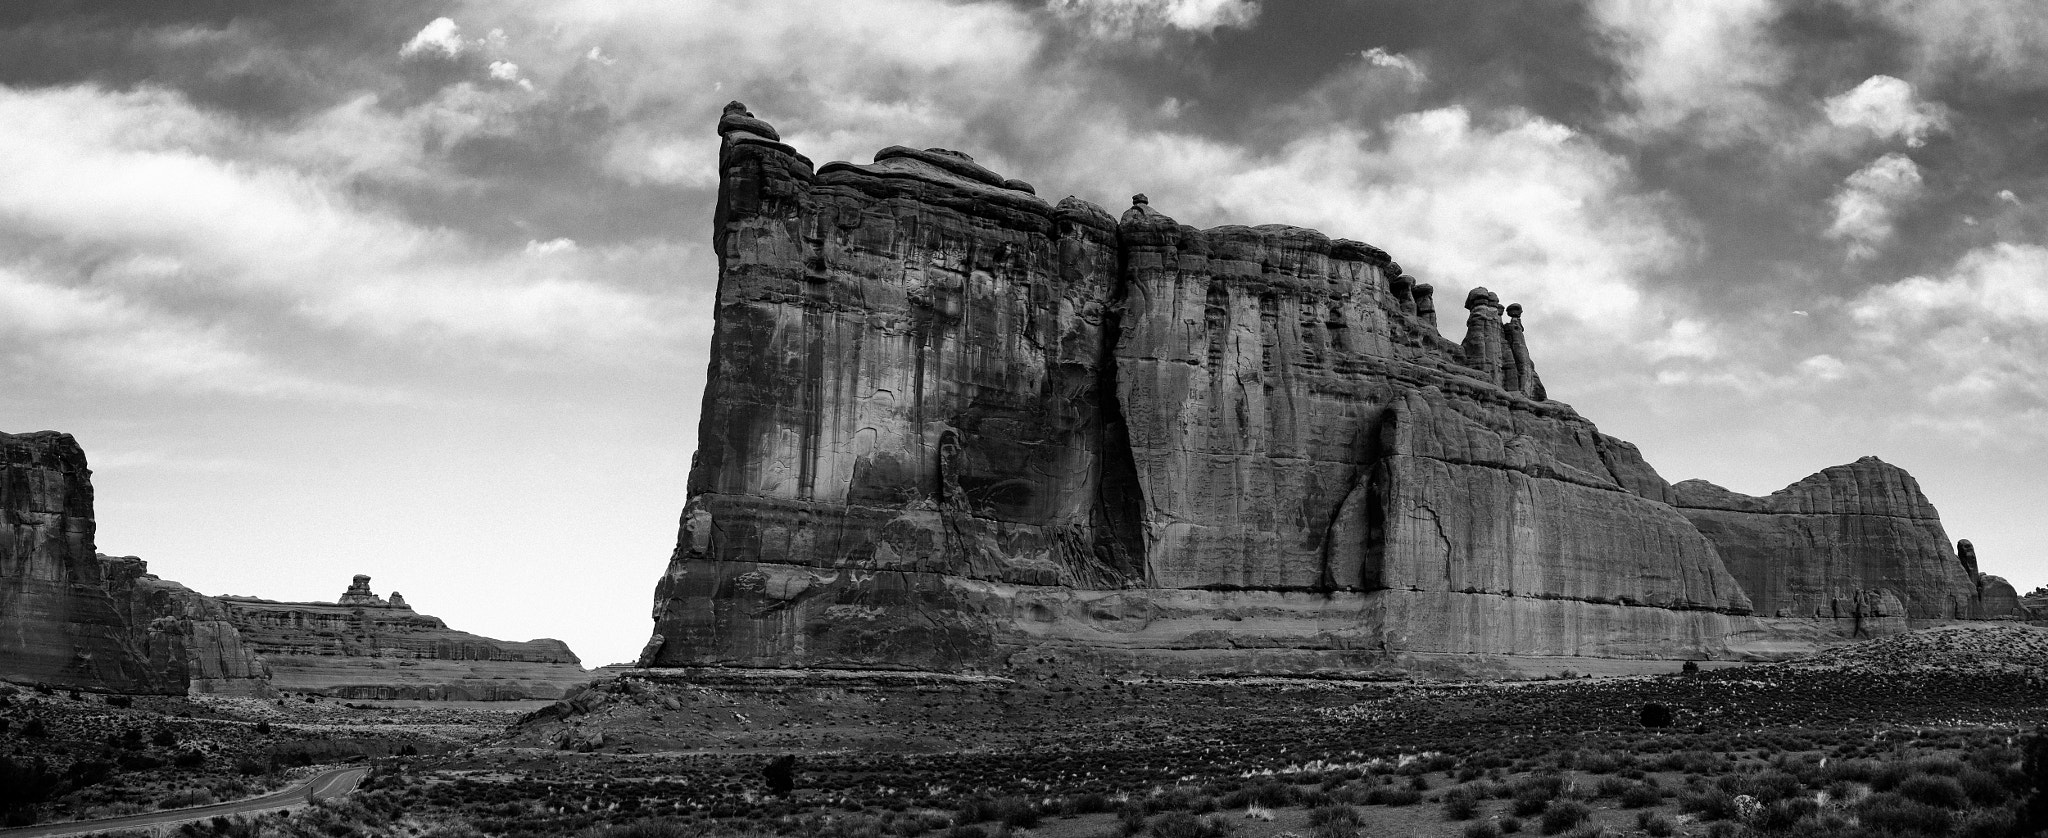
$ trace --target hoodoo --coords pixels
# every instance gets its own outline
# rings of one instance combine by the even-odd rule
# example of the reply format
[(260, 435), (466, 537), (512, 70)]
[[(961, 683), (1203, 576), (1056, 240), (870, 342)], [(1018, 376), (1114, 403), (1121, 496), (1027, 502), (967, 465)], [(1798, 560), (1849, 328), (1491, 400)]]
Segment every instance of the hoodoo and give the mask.
[[(1780, 503), (1669, 485), (1636, 452), (1548, 395), (1534, 367), (1520, 307), (1473, 288), (1462, 342), (1439, 334), (1433, 292), (1377, 247), (1292, 226), (1182, 226), (1140, 194), (1119, 217), (1072, 196), (1053, 203), (954, 150), (887, 147), (869, 164), (813, 164), (736, 102), (721, 119), (720, 184), (713, 239), (719, 272), (711, 366), (678, 546), (655, 594), (655, 630), (641, 661), (650, 666), (887, 667), (993, 672), (1022, 650), (1051, 651), (1125, 671), (1295, 671), (1389, 667), (1481, 670), (1574, 656), (1637, 659), (1760, 657), (1895, 626), (1809, 605), (1859, 591), (1867, 611), (1904, 620), (1993, 616), (1910, 477), (1863, 466)], [(1793, 570), (1769, 561), (1771, 543), (1815, 553), (1826, 528), (1857, 535)]]

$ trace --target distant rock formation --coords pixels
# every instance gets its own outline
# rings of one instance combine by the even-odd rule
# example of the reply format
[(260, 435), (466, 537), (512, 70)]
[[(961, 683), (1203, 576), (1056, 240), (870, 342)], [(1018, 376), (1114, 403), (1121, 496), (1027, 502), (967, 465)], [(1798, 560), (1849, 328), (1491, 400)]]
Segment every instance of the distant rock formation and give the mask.
[(351, 584), (337, 600), (337, 604), (344, 606), (388, 607), (390, 603), (383, 599), (374, 595), (369, 586), (371, 576), (359, 574), (353, 577)]
[[(737, 102), (721, 118), (720, 184), (713, 241), (720, 279), (710, 375), (678, 547), (658, 588), (645, 665), (845, 666), (994, 671), (1020, 650), (1051, 646), (1119, 668), (1197, 671), (1446, 666), (1469, 669), (1528, 655), (1657, 658), (1778, 656), (1833, 639), (1902, 630), (1907, 620), (1981, 615), (1974, 581), (1963, 574), (1923, 499), (1892, 520), (1855, 524), (1873, 535), (1760, 606), (1744, 581), (1776, 578), (1750, 557), (1732, 575), (1715, 534), (1777, 532), (1794, 519), (1715, 509), (1698, 490), (1691, 511), (1630, 444), (1604, 435), (1541, 386), (1519, 315), (1484, 288), (1469, 292), (1463, 341), (1438, 334), (1433, 291), (1374, 246), (1287, 226), (1187, 228), (1138, 195), (1118, 218), (1073, 196), (1052, 203), (953, 150), (884, 148), (871, 164), (813, 165)], [(1901, 498), (1861, 496), (1810, 513), (1841, 523)], [(1813, 620), (1807, 590), (1848, 598), (1849, 620)]]
[(388, 602), (370, 592), (368, 576), (358, 576), (337, 603), (281, 603), (243, 597), (209, 597), (152, 575), (141, 558), (103, 556), (96, 551), (90, 474), (84, 453), (70, 434), (0, 434), (0, 633), (0, 679), (135, 693), (271, 696), (279, 689), (362, 699), (453, 699), (476, 700), (555, 698), (587, 679), (576, 656), (559, 640), (508, 642), (451, 630), (439, 619), (415, 613), (396, 592)]
[[(1936, 512), (1910, 474), (1875, 457), (1865, 457), (1851, 464), (1831, 467), (1762, 498), (1745, 496), (1697, 479), (1675, 484), (1676, 506), (1714, 542), (1723, 562), (1743, 585), (1759, 614), (1811, 618), (1902, 617), (1919, 620), (1979, 618), (2011, 614), (2010, 604), (1986, 606), (1979, 596), (1976, 571), (1952, 548)], [(1890, 612), (1887, 597), (1898, 604)]]
[(356, 699), (399, 700), (503, 700), (556, 698), (588, 678), (575, 654), (560, 640), (503, 641), (450, 629), (441, 619), (416, 613), (396, 596), (389, 602), (370, 593), (368, 576), (358, 575), (338, 602), (280, 602), (240, 596), (214, 597), (268, 669), (270, 683), (275, 689)]

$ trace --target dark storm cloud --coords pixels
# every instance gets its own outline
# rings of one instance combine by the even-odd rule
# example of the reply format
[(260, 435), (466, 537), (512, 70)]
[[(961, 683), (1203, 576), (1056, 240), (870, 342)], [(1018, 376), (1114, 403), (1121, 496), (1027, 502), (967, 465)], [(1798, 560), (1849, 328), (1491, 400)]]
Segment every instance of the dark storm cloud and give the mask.
[(436, 15), (433, 5), (407, 2), (296, 2), (152, 3), (22, 2), (0, 6), (0, 84), (40, 86), (89, 82), (120, 90), (146, 83), (177, 90), (199, 103), (250, 118), (289, 118), (332, 105), (366, 88), (401, 100), (416, 97), (452, 80), (463, 68), (420, 66), (401, 68), (386, 60), (394, 48)]

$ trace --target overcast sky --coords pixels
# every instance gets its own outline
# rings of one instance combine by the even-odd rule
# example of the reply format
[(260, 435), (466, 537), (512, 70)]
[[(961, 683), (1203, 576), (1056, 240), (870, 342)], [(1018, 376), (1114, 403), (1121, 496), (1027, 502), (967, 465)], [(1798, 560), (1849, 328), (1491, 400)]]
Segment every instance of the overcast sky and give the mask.
[(1270, 2), (1215, 0), (748, 2), (709, 0), (479, 2), (15, 3), (0, 4), (0, 431), (71, 431), (94, 464), (102, 551), (148, 558), (153, 571), (207, 593), (332, 600), (358, 572), (458, 628), (503, 638), (561, 637), (592, 666), (631, 658), (648, 636), (652, 588), (673, 546), (707, 360), (715, 266), (709, 244), (719, 108), (738, 98), (814, 160), (865, 160), (887, 144), (957, 148), (1054, 199), (1072, 193), (1119, 212), (1134, 191), (1186, 224), (1289, 223), (1378, 244), (1453, 303), (1478, 284), (1526, 306), (1529, 341), (1550, 393), (1642, 450), (1668, 480), (1698, 477), (1758, 495), (1870, 453), (1915, 473), (1950, 530), (2024, 591), (2048, 581), (2048, 125), (2048, 4), (2005, 2)]

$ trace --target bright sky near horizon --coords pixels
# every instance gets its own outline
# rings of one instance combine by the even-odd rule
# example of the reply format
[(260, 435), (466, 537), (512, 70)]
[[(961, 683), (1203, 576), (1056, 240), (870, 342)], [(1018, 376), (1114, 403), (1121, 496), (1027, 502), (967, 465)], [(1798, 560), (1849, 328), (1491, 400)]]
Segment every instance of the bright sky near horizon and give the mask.
[(1870, 453), (1916, 474), (1950, 531), (2023, 591), (2048, 582), (2048, 123), (2048, 6), (2029, 0), (1830, 2), (1321, 2), (1146, 0), (776, 2), (637, 0), (80, 3), (27, 1), (0, 7), (0, 431), (64, 430), (78, 436), (94, 466), (102, 551), (148, 559), (154, 572), (207, 593), (333, 600), (356, 572), (460, 629), (508, 639), (563, 638), (592, 666), (630, 659), (647, 637), (653, 587), (673, 546), (706, 366), (715, 268), (709, 242), (720, 106), (739, 98), (813, 160), (862, 160), (889, 144), (961, 149), (1003, 174), (1120, 210), (1135, 191), (1185, 224), (1292, 223), (1381, 246), (1453, 304), (1478, 284), (1526, 306), (1531, 349), (1551, 394), (1640, 448), (1668, 480), (1698, 477), (1758, 495)]

